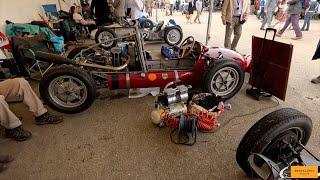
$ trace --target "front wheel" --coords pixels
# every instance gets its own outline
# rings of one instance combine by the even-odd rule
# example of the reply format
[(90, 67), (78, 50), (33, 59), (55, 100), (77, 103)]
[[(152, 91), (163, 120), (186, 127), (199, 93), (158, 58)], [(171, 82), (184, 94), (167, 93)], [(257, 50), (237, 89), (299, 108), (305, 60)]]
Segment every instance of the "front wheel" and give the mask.
[(177, 26), (170, 26), (172, 27), (168, 27), (165, 29), (164, 38), (165, 42), (169, 45), (172, 46), (177, 45), (181, 42), (183, 38), (183, 34), (181, 28)]
[[(108, 49), (109, 49), (116, 46), (117, 44), (117, 40), (111, 41), (109, 41), (108, 40), (112, 39), (117, 38), (116, 32), (112, 30), (112, 29), (104, 27), (100, 27), (102, 28), (99, 28), (95, 35), (95, 39), (96, 43), (102, 43), (101, 45), (101, 47)], [(109, 42), (103, 43), (105, 41), (107, 41)]]
[[(290, 142), (291, 147), (298, 147), (296, 143), (301, 143), (304, 145), (306, 145), (310, 137), (312, 130), (312, 122), (310, 118), (304, 114), (294, 109), (288, 108), (284, 108), (273, 112), (267, 115), (260, 120), (250, 128), (241, 141), (239, 145), (237, 150), (236, 157), (237, 162), (247, 175), (250, 176), (254, 175), (250, 166), (248, 159), (251, 154), (254, 153), (262, 154), (276, 163), (279, 163), (280, 159), (291, 158), (295, 155), (289, 154), (290, 152), (285, 150), (286, 145)], [(300, 153), (301, 149), (294, 149)]]
[(40, 81), (39, 88), (40, 94), (45, 103), (53, 109), (59, 112), (71, 114), (78, 113), (82, 112), (89, 108), (93, 103), (96, 97), (96, 92), (95, 83), (93, 79), (89, 74), (82, 70), (78, 68), (70, 66), (63, 65), (58, 67), (52, 68), (48, 71)]
[(220, 60), (216, 62), (215, 62), (212, 67), (209, 71), (205, 78), (205, 89), (209, 92), (221, 97), (224, 101), (229, 99), (236, 95), (238, 93), (242, 86), (244, 82), (244, 73), (240, 65), (240, 64), (233, 60)]

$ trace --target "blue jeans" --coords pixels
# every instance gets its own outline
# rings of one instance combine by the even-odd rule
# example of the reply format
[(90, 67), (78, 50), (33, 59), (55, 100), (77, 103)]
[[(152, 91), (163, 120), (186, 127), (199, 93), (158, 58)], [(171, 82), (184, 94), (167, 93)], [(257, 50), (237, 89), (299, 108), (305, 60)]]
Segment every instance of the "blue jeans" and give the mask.
[(305, 28), (306, 26), (306, 30), (309, 30), (310, 24), (310, 22), (314, 14), (314, 12), (307, 12), (307, 13), (304, 18), (304, 23), (302, 29), (303, 31)]

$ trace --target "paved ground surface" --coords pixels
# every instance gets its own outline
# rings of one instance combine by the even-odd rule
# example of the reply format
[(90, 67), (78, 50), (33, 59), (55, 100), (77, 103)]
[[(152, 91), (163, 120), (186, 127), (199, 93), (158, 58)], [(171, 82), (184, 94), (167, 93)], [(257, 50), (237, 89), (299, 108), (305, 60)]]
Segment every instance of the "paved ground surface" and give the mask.
[[(74, 115), (65, 115), (65, 122), (55, 126), (35, 126), (33, 118), (22, 105), (13, 104), (12, 108), (19, 116), (23, 116), (24, 127), (33, 133), (33, 138), (29, 141), (18, 143), (8, 139), (0, 138), (0, 155), (9, 153), (15, 156), (16, 160), (10, 165), (10, 169), (0, 175), (0, 179), (243, 179), (247, 178), (235, 162), (235, 151), (241, 139), (245, 133), (257, 120), (273, 110), (283, 107), (291, 107), (296, 108), (313, 118), (314, 126), (313, 134), (308, 146), (316, 155), (320, 156), (319, 137), (319, 124), (320, 114), (318, 108), (320, 104), (320, 86), (311, 84), (309, 80), (320, 73), (320, 63), (310, 61), (320, 34), (320, 21), (314, 21), (311, 26), (311, 31), (304, 33), (304, 39), (299, 41), (291, 41), (290, 37), (294, 35), (293, 31), (287, 31), (282, 38), (277, 40), (294, 44), (294, 50), (292, 66), (286, 103), (281, 101), (279, 106), (275, 107), (277, 103), (273, 100), (257, 102), (245, 96), (245, 86), (238, 95), (230, 101), (233, 106), (233, 110), (228, 112), (220, 119), (223, 125), (232, 117), (252, 112), (269, 107), (274, 107), (261, 111), (256, 114), (234, 119), (219, 131), (213, 134), (199, 134), (198, 143), (191, 147), (174, 145), (170, 141), (168, 129), (160, 129), (152, 125), (149, 118), (149, 114), (153, 107), (153, 97), (148, 97), (137, 99), (127, 99), (123, 92), (96, 101), (92, 108), (83, 113)], [(263, 32), (259, 30), (260, 23), (253, 15), (244, 26), (243, 34), (239, 44), (238, 51), (249, 54), (251, 50), (251, 35), (262, 36)], [(206, 29), (205, 21), (207, 13), (202, 17), (204, 24), (185, 24), (185, 18), (177, 13), (174, 17), (183, 28), (185, 35), (194, 35), (198, 41), (204, 42)], [(214, 13), (210, 45), (223, 46), (224, 28), (220, 21), (220, 13)], [(36, 89), (36, 83), (32, 82), (34, 86)]]

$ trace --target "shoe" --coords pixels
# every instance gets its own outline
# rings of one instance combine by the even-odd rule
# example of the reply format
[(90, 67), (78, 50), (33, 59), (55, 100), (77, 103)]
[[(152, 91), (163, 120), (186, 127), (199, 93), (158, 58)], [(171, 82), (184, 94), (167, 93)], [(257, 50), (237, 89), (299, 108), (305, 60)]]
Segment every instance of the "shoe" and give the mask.
[(23, 129), (22, 126), (19, 126), (19, 127), (12, 129), (5, 129), (5, 135), (7, 138), (11, 138), (17, 141), (24, 141), (30, 139), (32, 136), (31, 132), (28, 131)]
[(0, 155), (0, 163), (8, 163), (13, 161), (14, 159), (12, 156), (8, 155)]
[(6, 170), (7, 168), (8, 170), (8, 165), (6, 164), (0, 163), (0, 173)]
[(267, 30), (265, 28), (261, 27), (260, 30)]
[(48, 112), (44, 113), (44, 114), (40, 116), (35, 118), (36, 123), (37, 125), (52, 124), (57, 124), (63, 122), (63, 116), (53, 116), (49, 113)]
[(303, 38), (304, 37), (300, 36), (298, 37), (293, 37), (290, 39), (295, 40), (299, 40)]
[(276, 33), (276, 34), (277, 37), (281, 37), (283, 35), (279, 33)]
[(318, 76), (318, 77), (311, 80), (311, 82), (315, 84), (319, 84), (320, 82), (320, 76)]
[(301, 31), (306, 31), (303, 29), (301, 29)]
[(309, 29), (304, 30), (307, 31), (309, 31)]

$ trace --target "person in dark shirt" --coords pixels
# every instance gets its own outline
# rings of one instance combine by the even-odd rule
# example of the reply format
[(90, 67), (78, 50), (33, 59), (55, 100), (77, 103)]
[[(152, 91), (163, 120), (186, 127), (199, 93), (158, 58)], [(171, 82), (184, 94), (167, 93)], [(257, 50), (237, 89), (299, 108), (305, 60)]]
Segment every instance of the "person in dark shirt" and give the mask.
[(91, 7), (91, 14), (95, 14), (94, 15), (96, 19), (96, 24), (98, 25), (102, 25), (112, 23), (112, 21), (110, 17), (111, 13), (111, 10), (108, 4), (108, 0), (92, 0)]

